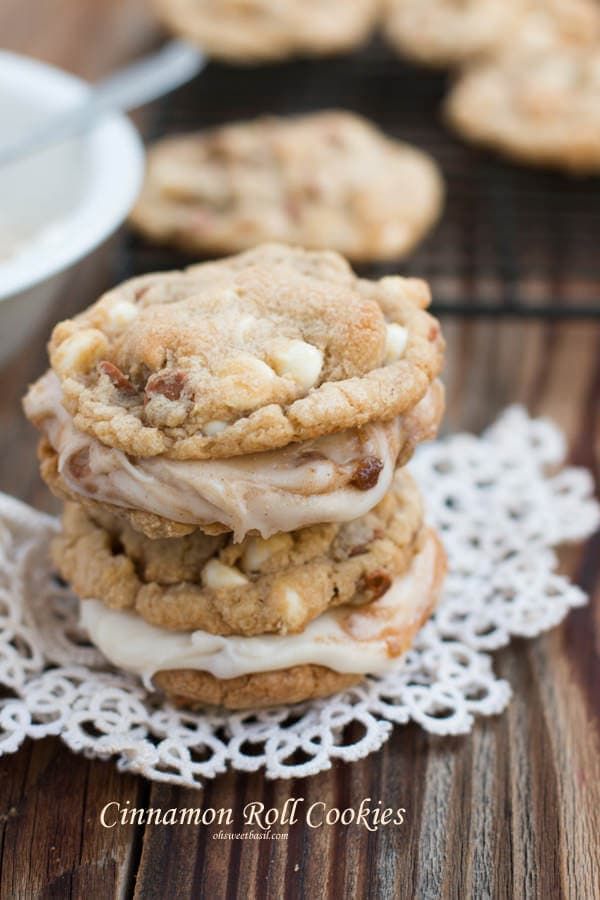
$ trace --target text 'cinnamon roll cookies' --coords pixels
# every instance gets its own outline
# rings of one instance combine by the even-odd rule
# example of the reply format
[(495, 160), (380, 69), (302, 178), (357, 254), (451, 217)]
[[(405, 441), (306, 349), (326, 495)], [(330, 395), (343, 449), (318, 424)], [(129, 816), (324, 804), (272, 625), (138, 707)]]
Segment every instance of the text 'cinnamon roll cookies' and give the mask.
[[(434, 436), (443, 410), (443, 390), (438, 379), (444, 344), (437, 323), (427, 312), (429, 293), (423, 282), (391, 277), (375, 282), (358, 279), (338, 254), (309, 252), (270, 244), (220, 262), (135, 279), (108, 293), (82, 314), (55, 327), (50, 343), (51, 369), (28, 391), (25, 412), (41, 431), (41, 473), (54, 492), (68, 501), (54, 555), (60, 571), (83, 599), (83, 619), (91, 637), (113, 663), (159, 682), (168, 693), (192, 704), (263, 705), (287, 699), (274, 691), (271, 671), (285, 671), (290, 701), (323, 694), (369, 672), (388, 670), (435, 603), (443, 568), (443, 551), (424, 525), (418, 491), (402, 468), (420, 441)], [(163, 661), (152, 673), (140, 663), (144, 647), (157, 645), (148, 658)], [(356, 652), (355, 662), (340, 670), (340, 659)], [(121, 657), (131, 650), (129, 666)]]
[(171, 244), (193, 253), (224, 254), (244, 250), (264, 241), (282, 241), (314, 249), (336, 250), (354, 261), (397, 259), (408, 254), (426, 235), (440, 216), (444, 195), (443, 178), (435, 162), (427, 154), (410, 145), (389, 138), (363, 118), (346, 111), (328, 111), (290, 118), (261, 118), (198, 133), (165, 138), (149, 149), (146, 181), (130, 221), (151, 241)]

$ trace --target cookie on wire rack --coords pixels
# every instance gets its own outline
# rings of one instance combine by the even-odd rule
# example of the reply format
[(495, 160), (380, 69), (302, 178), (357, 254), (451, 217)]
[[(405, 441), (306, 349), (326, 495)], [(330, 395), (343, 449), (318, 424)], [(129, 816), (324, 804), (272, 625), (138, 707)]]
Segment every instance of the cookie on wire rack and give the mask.
[(523, 163), (565, 170), (574, 174), (600, 173), (600, 42), (590, 48), (564, 44), (551, 48), (509, 53), (468, 67), (458, 79), (447, 100), (445, 110), (448, 123), (462, 136)]
[(442, 175), (435, 161), (416, 147), (389, 138), (368, 121), (352, 113), (335, 109), (298, 117), (266, 117), (201, 132), (164, 138), (149, 149), (145, 183), (130, 220), (147, 239), (204, 255), (221, 255), (244, 250), (266, 241), (280, 241), (316, 250), (335, 250), (355, 261), (396, 260), (406, 256), (423, 240), (439, 218), (443, 206), (444, 186)]
[(383, 31), (388, 42), (403, 56), (424, 65), (436, 67), (447, 67), (461, 65), (474, 58), (494, 51), (505, 41), (510, 39), (526, 8), (527, 0), (384, 0)]
[(248, 64), (284, 59), (289, 57), (326, 55), (350, 50), (367, 39), (375, 24), (379, 7), (379, 0), (279, 0), (275, 3), (262, 0), (153, 0), (157, 15), (170, 30), (184, 38), (198, 44), (209, 56), (235, 63)]

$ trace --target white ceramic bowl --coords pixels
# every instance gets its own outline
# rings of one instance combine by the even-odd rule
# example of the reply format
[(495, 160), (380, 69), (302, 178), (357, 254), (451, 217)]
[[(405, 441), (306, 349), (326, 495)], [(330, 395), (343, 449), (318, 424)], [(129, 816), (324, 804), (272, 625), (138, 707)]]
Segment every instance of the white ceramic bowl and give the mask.
[[(43, 317), (65, 282), (67, 272), (114, 232), (126, 217), (139, 191), (144, 167), (143, 147), (136, 131), (126, 117), (116, 114), (104, 118), (87, 134), (0, 168), (0, 365), (18, 348)], [(0, 143), (26, 132), (52, 114), (66, 110), (84, 101), (90, 88), (80, 79), (37, 61), (0, 51)]]

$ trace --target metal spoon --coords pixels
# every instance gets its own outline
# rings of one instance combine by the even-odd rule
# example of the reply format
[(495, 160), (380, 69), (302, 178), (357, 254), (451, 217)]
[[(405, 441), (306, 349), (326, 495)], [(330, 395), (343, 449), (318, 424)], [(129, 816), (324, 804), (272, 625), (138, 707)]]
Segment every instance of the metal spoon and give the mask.
[(39, 126), (14, 140), (0, 145), (0, 166), (40, 151), (50, 146), (81, 133), (89, 128), (106, 113), (136, 109), (170, 92), (193, 78), (205, 66), (206, 58), (199, 50), (182, 41), (172, 41), (156, 53), (132, 64), (92, 86), (90, 93), (82, 102), (69, 111), (53, 115)]

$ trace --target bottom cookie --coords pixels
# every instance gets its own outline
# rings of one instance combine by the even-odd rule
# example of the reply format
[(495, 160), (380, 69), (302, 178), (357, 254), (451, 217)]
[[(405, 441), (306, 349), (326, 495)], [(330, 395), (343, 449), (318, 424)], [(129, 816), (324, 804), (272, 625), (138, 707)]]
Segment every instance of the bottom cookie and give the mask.
[(207, 706), (217, 706), (232, 710), (240, 710), (295, 703), (329, 696), (354, 685), (363, 679), (365, 675), (343, 674), (317, 665), (304, 665), (271, 672), (257, 673), (221, 681), (208, 673), (192, 670), (178, 670), (158, 672), (154, 678), (154, 683), (174, 705), (194, 710)]
[(446, 567), (445, 553), (436, 534), (429, 530), (411, 566), (380, 598), (361, 608), (341, 607), (318, 616), (301, 634), (225, 637), (198, 631), (191, 633), (172, 633), (152, 626), (133, 613), (109, 609), (99, 601), (87, 600), (82, 604), (81, 623), (92, 641), (115, 666), (139, 675), (149, 688), (159, 688), (175, 704), (194, 709), (205, 706), (219, 706), (231, 709), (251, 709), (298, 702), (329, 695), (357, 683), (368, 674), (384, 674), (394, 670), (436, 605), (440, 594)]

